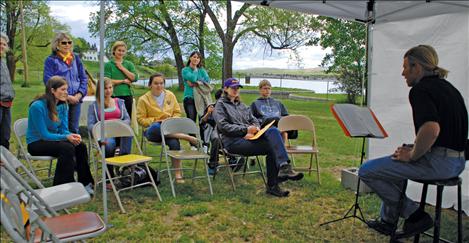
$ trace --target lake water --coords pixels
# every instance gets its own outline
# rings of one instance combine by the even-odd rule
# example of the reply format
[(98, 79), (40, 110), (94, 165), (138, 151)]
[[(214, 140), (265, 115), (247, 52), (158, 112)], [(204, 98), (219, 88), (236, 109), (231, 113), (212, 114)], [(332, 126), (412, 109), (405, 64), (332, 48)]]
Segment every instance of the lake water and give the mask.
[[(333, 80), (302, 80), (282, 79), (278, 79), (268, 78), (273, 87), (295, 88), (302, 89), (310, 90), (316, 93), (343, 93), (337, 91), (331, 92), (331, 89), (338, 87), (335, 85)], [(246, 84), (244, 78), (241, 78), (240, 81), (242, 85), (251, 86), (257, 87), (259, 83), (263, 78), (250, 78), (250, 84)], [(178, 84), (178, 79), (166, 79), (165, 87), (171, 87)], [(139, 80), (134, 84), (138, 85), (147, 86), (149, 80)], [(220, 80), (212, 80), (212, 83), (220, 83)]]

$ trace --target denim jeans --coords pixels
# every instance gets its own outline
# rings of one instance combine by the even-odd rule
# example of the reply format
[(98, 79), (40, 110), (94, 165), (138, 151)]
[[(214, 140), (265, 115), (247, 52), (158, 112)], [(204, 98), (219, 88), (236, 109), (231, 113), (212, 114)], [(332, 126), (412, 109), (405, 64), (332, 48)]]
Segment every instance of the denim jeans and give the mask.
[(197, 115), (194, 98), (190, 97), (186, 97), (185, 99), (184, 97), (183, 103), (184, 109), (187, 117), (195, 122), (196, 122)]
[(4, 146), (6, 149), (10, 149), (9, 148), (10, 143), (9, 143), (11, 132), (11, 111), (10, 107), (6, 107), (0, 106), (0, 145)]
[(288, 155), (284, 146), (282, 138), (280, 133), (278, 129), (274, 127), (270, 127), (258, 140), (247, 140), (241, 137), (233, 138), (234, 140), (226, 149), (231, 153), (247, 156), (266, 155), (267, 173), (267, 182), (268, 186), (272, 186), (278, 184), (277, 179), (279, 167), (284, 164), (289, 162)]
[[(162, 141), (161, 136), (161, 122), (155, 122), (148, 127), (144, 134), (144, 135), (149, 141), (156, 142), (160, 143)], [(167, 144), (169, 148), (171, 150), (180, 150), (180, 144), (178, 139), (165, 137), (166, 146)]]
[(112, 157), (114, 156), (117, 145), (118, 140), (120, 140), (120, 155), (123, 155), (130, 154), (131, 150), (132, 142), (132, 137), (120, 137), (118, 138), (108, 138), (106, 139), (105, 152), (105, 156), (108, 157)]
[(69, 131), (72, 133), (79, 133), (79, 123), (81, 107), (82, 103), (78, 103), (76, 104), (69, 104), (68, 124)]
[(361, 179), (367, 185), (381, 198), (382, 202), (380, 215), (382, 219), (387, 222), (392, 223), (396, 221), (399, 216), (407, 218), (418, 208), (418, 204), (407, 197), (404, 197), (403, 208), (398, 212), (399, 199), (403, 190), (404, 182), (408, 179), (421, 179), (425, 180), (440, 179), (446, 179), (458, 176), (464, 170), (465, 162), (464, 158), (446, 157), (430, 152), (428, 152), (417, 161), (411, 163), (407, 163), (394, 160), (389, 156), (379, 158), (371, 160), (363, 164), (359, 170), (359, 175)]

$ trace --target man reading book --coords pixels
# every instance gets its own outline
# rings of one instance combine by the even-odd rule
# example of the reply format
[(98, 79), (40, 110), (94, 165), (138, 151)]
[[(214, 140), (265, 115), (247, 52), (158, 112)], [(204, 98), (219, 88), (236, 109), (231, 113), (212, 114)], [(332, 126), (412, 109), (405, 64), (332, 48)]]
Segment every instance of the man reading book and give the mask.
[(359, 176), (369, 187), (373, 189), (382, 200), (381, 213), (381, 219), (368, 222), (369, 226), (381, 233), (392, 234), (393, 226), (400, 216), (405, 219), (402, 231), (398, 232), (397, 237), (401, 238), (408, 237), (421, 233), (431, 228), (433, 224), (431, 216), (419, 208), (417, 203), (404, 196), (402, 206), (399, 211), (399, 200), (402, 193), (404, 182), (408, 179), (447, 179), (458, 176), (464, 169), (465, 165), (464, 153), (465, 145), (468, 134), (468, 115), (463, 98), (458, 90), (450, 83), (444, 79), (447, 75), (448, 71), (438, 66), (438, 56), (433, 47), (426, 45), (419, 45), (408, 50), (404, 55), (402, 75), (410, 88), (409, 99), (411, 105), (416, 136), (413, 145), (404, 145), (397, 148), (392, 155), (371, 160), (361, 166)]
[(215, 110), (213, 114), (219, 131), (221, 135), (223, 145), (228, 152), (245, 156), (266, 155), (267, 179), (267, 193), (279, 197), (285, 197), (289, 195), (289, 191), (283, 190), (279, 187), (279, 183), (286, 180), (299, 180), (303, 178), (303, 174), (294, 171), (290, 165), (288, 155), (283, 144), (282, 138), (278, 129), (274, 127), (268, 128), (263, 135), (256, 139), (250, 141), (260, 130), (259, 122), (252, 114), (249, 108), (240, 101), (240, 89), (242, 87), (237, 79), (229, 78), (224, 82), (223, 95), (218, 101), (215, 106)]

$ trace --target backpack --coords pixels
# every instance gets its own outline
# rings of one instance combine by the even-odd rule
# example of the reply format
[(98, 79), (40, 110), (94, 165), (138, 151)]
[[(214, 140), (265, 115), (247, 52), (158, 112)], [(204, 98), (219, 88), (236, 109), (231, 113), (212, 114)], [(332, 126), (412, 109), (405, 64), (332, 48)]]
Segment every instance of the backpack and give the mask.
[[(131, 165), (133, 166), (129, 166), (122, 168), (119, 172), (120, 176), (123, 176), (119, 179), (122, 187), (127, 187), (131, 186), (131, 173), (133, 173), (134, 181), (134, 185), (146, 182), (150, 182), (151, 181), (149, 176), (148, 175), (144, 165)], [(154, 180), (156, 185), (160, 185), (160, 178), (159, 171), (154, 169), (149, 166), (148, 167), (150, 172)]]

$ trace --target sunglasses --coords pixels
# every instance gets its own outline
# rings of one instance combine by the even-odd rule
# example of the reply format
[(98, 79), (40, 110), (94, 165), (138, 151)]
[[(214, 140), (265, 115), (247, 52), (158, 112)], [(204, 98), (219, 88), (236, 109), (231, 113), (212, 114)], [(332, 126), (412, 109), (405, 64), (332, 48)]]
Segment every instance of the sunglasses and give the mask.
[(67, 44), (71, 45), (72, 43), (72, 41), (61, 41), (63, 42), (59, 42), (63, 45), (67, 45)]

